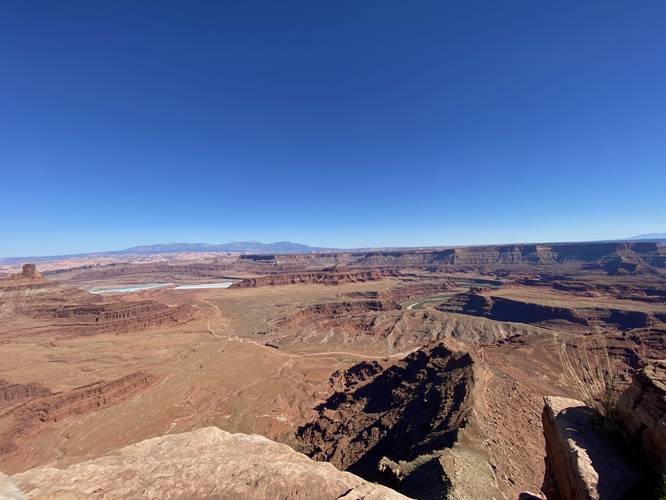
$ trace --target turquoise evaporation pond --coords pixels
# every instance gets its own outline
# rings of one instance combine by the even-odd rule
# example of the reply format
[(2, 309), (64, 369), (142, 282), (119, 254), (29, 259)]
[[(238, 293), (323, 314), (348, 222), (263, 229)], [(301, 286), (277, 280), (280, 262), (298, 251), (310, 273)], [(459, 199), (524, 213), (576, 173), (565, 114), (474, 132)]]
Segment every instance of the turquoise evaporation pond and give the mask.
[(175, 290), (196, 289), (224, 288), (230, 287), (235, 281), (226, 281), (224, 282), (211, 283), (195, 284), (191, 284), (181, 285), (174, 287)]
[(173, 285), (175, 283), (148, 283), (149, 284), (126, 285), (128, 286), (120, 287), (107, 288), (103, 287), (96, 287), (88, 290), (89, 292), (98, 294), (103, 293), (110, 293), (114, 292), (123, 293), (134, 292), (142, 290), (157, 288)]
[[(119, 287), (94, 287), (87, 291), (97, 294), (108, 293), (129, 293), (143, 290), (167, 287), (176, 284), (171, 282), (169, 283), (153, 283), (130, 285)], [(187, 284), (179, 285), (172, 288), (175, 290), (188, 290), (199, 289), (222, 288), (227, 288), (235, 282), (230, 280), (231, 281), (226, 281), (211, 283)]]

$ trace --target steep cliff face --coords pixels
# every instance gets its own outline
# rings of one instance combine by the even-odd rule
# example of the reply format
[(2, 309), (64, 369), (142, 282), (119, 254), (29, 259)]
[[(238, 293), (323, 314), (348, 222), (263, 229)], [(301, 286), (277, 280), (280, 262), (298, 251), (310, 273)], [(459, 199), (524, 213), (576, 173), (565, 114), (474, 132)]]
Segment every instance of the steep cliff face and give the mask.
[(641, 450), (651, 465), (662, 474), (666, 474), (666, 359), (652, 363), (635, 373), (632, 383), (622, 395), (618, 404), (618, 410), (619, 418), (634, 445)]
[(454, 445), (459, 429), (464, 427), (470, 410), (470, 395), (474, 382), (471, 357), (467, 354), (452, 352), (441, 344), (412, 353), (403, 360), (380, 372), (374, 365), (353, 368), (355, 375), (325, 402), (317, 408), (318, 416), (313, 422), (300, 428), (296, 437), (300, 449), (317, 460), (325, 460), (370, 480), (383, 480), (410, 496), (437, 498), (443, 497), (450, 485), (439, 461), (443, 450)]
[(440, 252), (434, 255), (434, 262), (447, 265), (481, 267), (491, 265), (541, 264), (557, 264), (557, 254), (553, 251), (552, 247), (535, 245), (508, 245), (504, 246), (457, 248)]
[(564, 265), (578, 267), (583, 266), (601, 269), (611, 274), (653, 272), (657, 268), (666, 268), (666, 249), (657, 243), (642, 242), (632, 243), (584, 243), (463, 247), (434, 251), (410, 251), (368, 252), (364, 254), (356, 254), (351, 266), (364, 267), (389, 266), (394, 267), (426, 267), (430, 266), (457, 269), (474, 268), (478, 269), (503, 268), (510, 268), (518, 266), (551, 266)]
[(450, 295), (452, 290), (456, 288), (455, 283), (449, 280), (440, 280), (433, 282), (413, 283), (403, 284), (380, 291), (369, 291), (347, 292), (343, 296), (358, 299), (373, 299), (380, 300), (384, 305), (385, 309), (396, 309), (400, 308), (402, 303), (415, 299), (425, 298), (444, 295)]
[(301, 342), (301, 339), (316, 339), (320, 342), (345, 343), (357, 341), (370, 342), (399, 351), (419, 347), (450, 337), (474, 344), (490, 344), (516, 335), (529, 334), (528, 327), (515, 323), (470, 321), (465, 318), (451, 317), (432, 309), (412, 310), (387, 308), (387, 302), (375, 299), (326, 303), (308, 306), (276, 322), (273, 333), (294, 345)]
[(596, 308), (588, 307), (558, 307), (483, 294), (473, 291), (457, 295), (437, 307), (441, 311), (467, 314), (486, 317), (498, 321), (507, 321), (539, 325), (547, 327), (564, 323), (576, 327), (589, 328), (597, 326), (611, 327), (621, 330), (627, 330), (648, 327), (661, 320), (654, 315), (641, 311), (607, 308), (600, 307)]
[(148, 263), (116, 263), (103, 266), (87, 266), (76, 268), (54, 270), (46, 272), (47, 276), (56, 276), (67, 273), (71, 279), (78, 281), (88, 281), (124, 277), (145, 276), (149, 279), (161, 279), (168, 280), (174, 278), (224, 278), (229, 271), (229, 265), (224, 263), (206, 262), (176, 264), (161, 262), (152, 262)]
[(399, 273), (393, 270), (372, 270), (360, 271), (350, 270), (348, 271), (328, 271), (301, 273), (279, 274), (272, 275), (255, 278), (249, 278), (240, 280), (231, 285), (232, 288), (242, 288), (264, 286), (271, 286), (295, 284), (310, 284), (315, 283), (329, 285), (336, 285), (344, 283), (352, 283), (378, 280), (390, 276), (397, 276)]
[(442, 271), (479, 270), (493, 271), (523, 269), (536, 266), (550, 270), (583, 268), (599, 270), (611, 275), (634, 274), (649, 274), (666, 269), (666, 247), (654, 242), (619, 242), (614, 243), (522, 244), (449, 248), (436, 250), (414, 249), (378, 251), (285, 254), (210, 255), (208, 262), (147, 262), (133, 263), (119, 262), (105, 265), (81, 267), (49, 272), (49, 274), (66, 274), (71, 279), (82, 281), (142, 274), (163, 279), (173, 279), (177, 277), (197, 277), (220, 278), (239, 273), (258, 275), (283, 273), (314, 272), (339, 269), (417, 268)]
[(288, 326), (296, 326), (303, 323), (308, 323), (316, 318), (323, 321), (328, 320), (342, 319), (343, 320), (352, 318), (354, 315), (361, 314), (373, 311), (384, 311), (388, 309), (383, 301), (370, 299), (366, 300), (334, 302), (316, 304), (305, 307), (288, 317), (280, 321), (281, 325)]
[[(195, 311), (191, 305), (169, 306), (153, 300), (131, 301), (122, 301), (89, 293), (83, 290), (63, 285), (41, 277), (36, 278), (0, 279), (0, 318), (4, 322), (0, 327), (0, 336), (4, 333), (11, 334), (20, 331), (12, 328), (12, 323), (22, 322), (26, 319), (35, 320), (41, 333), (59, 333), (65, 336), (91, 335), (101, 333), (121, 333), (183, 323), (193, 318)], [(32, 335), (35, 329), (29, 329)]]
[(631, 385), (621, 394), (617, 405), (615, 423), (617, 430), (612, 432), (593, 410), (580, 401), (559, 397), (544, 397), (543, 422), (546, 450), (546, 473), (542, 490), (549, 499), (565, 500), (594, 499), (656, 498), (659, 480), (666, 471), (666, 362), (662, 360), (646, 366), (636, 372)]
[(17, 448), (15, 442), (25, 436), (40, 432), (45, 426), (75, 416), (80, 416), (107, 406), (121, 402), (147, 390), (159, 382), (159, 378), (151, 374), (140, 372), (135, 372), (114, 380), (106, 380), (83, 386), (64, 392), (54, 393), (42, 387), (7, 385), (0, 385), (0, 391), (9, 403), (20, 403), (3, 412), (5, 423), (0, 431), (0, 456), (14, 452)]
[(547, 466), (543, 489), (548, 499), (577, 500), (589, 500), (598, 499), (619, 500), (623, 498), (642, 498), (642, 496), (632, 496), (632, 489), (638, 487), (641, 477), (631, 458), (625, 453), (617, 436), (613, 436), (597, 419), (591, 409), (579, 401), (560, 397), (547, 397), (544, 404), (543, 423), (546, 444)]
[(51, 395), (51, 391), (47, 388), (39, 384), (21, 384), (8, 382), (4, 380), (0, 380), (0, 409), (22, 402), (28, 399)]
[(161, 326), (179, 324), (187, 321), (193, 317), (194, 309), (188, 305), (170, 307), (164, 304), (154, 301), (134, 301), (121, 303), (106, 303), (91, 305), (69, 305), (46, 310), (44, 316), (57, 318), (61, 322), (70, 321), (74, 323), (69, 330), (69, 335), (87, 335), (106, 332), (121, 333), (132, 331), (138, 331)]
[(530, 277), (521, 277), (515, 280), (516, 283), (535, 287), (547, 287), (574, 295), (586, 297), (593, 297), (608, 296), (622, 299), (652, 303), (666, 303), (666, 280), (654, 281), (638, 281), (634, 278), (626, 282), (612, 283), (602, 283), (594, 281), (587, 281), (568, 279), (563, 277), (538, 274)]
[(455, 286), (451, 281), (442, 281), (441, 282), (408, 284), (395, 287), (383, 291), (379, 293), (379, 298), (385, 303), (393, 307), (399, 307), (399, 304), (413, 299), (449, 293)]
[(36, 468), (4, 480), (0, 476), (0, 495), (19, 490), (32, 498), (91, 498), (205, 499), (220, 498), (224, 499), (241, 498), (266, 499), (287, 498), (292, 499), (323, 498), (338, 499), (397, 500), (405, 497), (385, 487), (367, 482), (350, 473), (338, 471), (333, 465), (314, 461), (283, 444), (279, 444), (257, 435), (231, 434), (213, 426), (185, 433), (154, 438), (128, 446), (106, 456), (60, 469), (53, 467)]

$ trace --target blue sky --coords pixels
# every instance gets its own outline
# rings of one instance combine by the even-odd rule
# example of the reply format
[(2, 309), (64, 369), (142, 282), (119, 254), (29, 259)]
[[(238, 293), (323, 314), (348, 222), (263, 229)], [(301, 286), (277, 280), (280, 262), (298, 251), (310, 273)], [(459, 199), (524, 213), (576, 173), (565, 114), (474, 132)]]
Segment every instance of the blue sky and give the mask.
[(603, 239), (666, 231), (666, 1), (459, 2), (329, 1), (276, 2), (20, 1), (3, 2), (0, 13), (0, 256), (37, 255), (118, 249), (138, 244), (178, 241), (289, 240), (331, 247), (430, 245)]

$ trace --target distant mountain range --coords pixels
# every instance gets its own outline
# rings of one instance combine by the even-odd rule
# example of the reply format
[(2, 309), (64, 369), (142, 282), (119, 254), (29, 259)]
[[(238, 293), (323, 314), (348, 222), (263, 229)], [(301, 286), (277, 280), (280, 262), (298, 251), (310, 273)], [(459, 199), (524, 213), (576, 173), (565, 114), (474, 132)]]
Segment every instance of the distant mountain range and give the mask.
[[(271, 243), (265, 243), (257, 241), (235, 241), (221, 244), (197, 243), (173, 243), (136, 246), (122, 250), (88, 253), (46, 256), (0, 257), (0, 264), (13, 264), (26, 261), (35, 262), (41, 262), (61, 258), (84, 257), (98, 257), (118, 255), (171, 253), (198, 252), (262, 253), (274, 253), (279, 254), (321, 252), (326, 251), (350, 251), (390, 250), (390, 247), (375, 248), (337, 249), (333, 248), (315, 247), (304, 244), (287, 241), (282, 241)], [(666, 233), (649, 233), (616, 240), (604, 240), (604, 242), (631, 241), (656, 241), (666, 245)], [(434, 248), (445, 248), (443, 247), (430, 247)], [(402, 249), (407, 247), (398, 247)]]
[(647, 234), (643, 234), (635, 236), (628, 238), (631, 240), (649, 240), (656, 241), (654, 240), (661, 241), (666, 240), (666, 233), (649, 233)]
[(257, 241), (237, 241), (221, 244), (195, 243), (173, 243), (136, 246), (122, 250), (73, 254), (42, 256), (0, 257), (0, 264), (13, 264), (26, 261), (35, 262), (42, 262), (57, 259), (87, 257), (97, 257), (145, 254), (145, 255), (162, 253), (205, 252), (257, 253), (307, 253), (321, 251), (337, 250), (284, 241), (269, 243), (264, 243)]
[(180, 252), (229, 252), (242, 253), (247, 252), (270, 253), (305, 253), (326, 250), (325, 248), (313, 247), (308, 245), (284, 241), (269, 243), (264, 243), (257, 241), (236, 241), (234, 242), (219, 244), (197, 243), (174, 243), (136, 246), (120, 251), (120, 253), (137, 254), (169, 253)]

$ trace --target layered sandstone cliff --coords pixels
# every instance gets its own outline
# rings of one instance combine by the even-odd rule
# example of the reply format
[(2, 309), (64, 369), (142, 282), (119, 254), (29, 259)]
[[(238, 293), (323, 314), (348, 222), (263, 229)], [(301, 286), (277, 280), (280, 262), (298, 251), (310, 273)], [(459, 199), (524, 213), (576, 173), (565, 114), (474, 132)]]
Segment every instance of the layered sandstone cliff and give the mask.
[(116, 379), (104, 380), (61, 392), (54, 393), (46, 388), (35, 384), (25, 385), (8, 383), (0, 380), (0, 414), (3, 418), (3, 424), (0, 428), (0, 457), (13, 453), (18, 449), (17, 442), (28, 436), (40, 433), (48, 427), (66, 419), (80, 417), (87, 414), (132, 398), (150, 389), (159, 382), (160, 378), (152, 374), (138, 371), (126, 375)]
[(445, 312), (453, 312), (485, 317), (497, 321), (507, 321), (538, 325), (546, 327), (566, 325), (586, 329), (598, 326), (610, 327), (620, 330), (626, 330), (650, 327), (663, 321), (660, 313), (653, 314), (643, 311), (606, 307), (572, 306), (563, 307), (532, 302), (485, 294), (477, 290), (471, 290), (470, 292), (457, 294), (436, 308)]
[(169, 306), (154, 300), (124, 300), (92, 294), (80, 289), (64, 285), (42, 277), (33, 266), (28, 264), (22, 273), (16, 277), (0, 280), (0, 334), (21, 335), (24, 330), (33, 336), (35, 332), (71, 336), (89, 335), (101, 333), (122, 333), (178, 324), (186, 322), (194, 317), (195, 309), (190, 305)]
[(377, 251), (354, 255), (354, 259), (349, 265), (355, 267), (421, 267), (464, 270), (469, 269), (514, 269), (526, 266), (550, 266), (585, 267), (591, 269), (598, 269), (612, 275), (629, 274), (654, 273), (656, 269), (666, 268), (666, 248), (655, 242), (619, 242), (613, 243), (528, 244), (491, 246), (463, 247), (432, 251), (422, 250), (388, 251)]
[(276, 274), (254, 278), (248, 278), (240, 280), (231, 285), (232, 288), (242, 288), (264, 286), (274, 286), (294, 284), (319, 284), (332, 285), (379, 280), (391, 276), (398, 276), (397, 272), (393, 270), (366, 270), (362, 271), (352, 270), (347, 271), (327, 271), (299, 273)]

